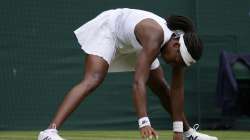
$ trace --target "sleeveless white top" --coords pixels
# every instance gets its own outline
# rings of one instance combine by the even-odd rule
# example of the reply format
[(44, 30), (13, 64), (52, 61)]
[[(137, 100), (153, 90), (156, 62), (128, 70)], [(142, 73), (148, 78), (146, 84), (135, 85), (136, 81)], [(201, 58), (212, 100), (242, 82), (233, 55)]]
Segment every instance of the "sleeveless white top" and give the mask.
[[(88, 54), (96, 55), (102, 57), (110, 66), (108, 70), (112, 72), (131, 71), (135, 70), (135, 67), (138, 56), (138, 54), (142, 48), (141, 44), (137, 40), (134, 31), (137, 24), (144, 19), (152, 19), (158, 23), (162, 28), (164, 32), (164, 40), (162, 46), (169, 40), (173, 32), (168, 29), (166, 21), (162, 18), (150, 12), (139, 10), (133, 9), (123, 8), (121, 9), (117, 9), (105, 11), (100, 14), (96, 17), (83, 25), (76, 30), (74, 32), (80, 44), (82, 49)], [(151, 69), (157, 68), (160, 64), (157, 57), (151, 65)]]

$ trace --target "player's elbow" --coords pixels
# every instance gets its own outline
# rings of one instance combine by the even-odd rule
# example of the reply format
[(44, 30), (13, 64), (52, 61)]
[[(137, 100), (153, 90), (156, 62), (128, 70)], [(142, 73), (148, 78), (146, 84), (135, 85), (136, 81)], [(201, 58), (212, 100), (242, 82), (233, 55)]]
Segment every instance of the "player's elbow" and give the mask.
[[(139, 91), (142, 87), (143, 88), (144, 85), (145, 87), (145, 83), (141, 80), (137, 80), (137, 79), (133, 81), (133, 91)], [(133, 92), (135, 93), (137, 92)]]

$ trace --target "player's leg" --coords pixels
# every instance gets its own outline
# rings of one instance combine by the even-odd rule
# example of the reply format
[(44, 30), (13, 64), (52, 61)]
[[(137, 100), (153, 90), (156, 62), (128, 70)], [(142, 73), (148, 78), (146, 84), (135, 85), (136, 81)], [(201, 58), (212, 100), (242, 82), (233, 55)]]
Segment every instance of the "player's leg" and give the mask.
[[(159, 97), (161, 103), (165, 110), (168, 111), (171, 116), (172, 116), (171, 106), (170, 99), (170, 91), (169, 86), (167, 82), (164, 77), (164, 73), (161, 67), (159, 65), (159, 67), (155, 69), (150, 71), (150, 75), (147, 83), (149, 87), (157, 97)], [(183, 120), (184, 127), (184, 131), (188, 130), (190, 127), (186, 118), (183, 112), (182, 122)]]
[[(150, 88), (153, 92), (155, 94), (158, 96), (161, 102), (161, 103), (165, 109), (166, 110), (170, 113), (170, 115), (172, 114), (171, 110), (170, 95), (169, 87), (164, 77), (164, 73), (161, 67), (158, 67), (157, 69), (151, 70), (149, 78), (148, 83), (147, 83)], [(205, 134), (200, 133), (196, 131), (197, 127), (195, 128), (191, 128), (186, 118), (184, 112), (183, 114), (182, 119), (184, 126), (184, 134), (183, 139), (186, 140), (217, 140), (217, 138), (212, 136), (209, 136)]]
[(56, 128), (59, 128), (65, 119), (70, 115), (72, 111), (74, 111), (79, 104), (95, 89), (101, 84), (105, 77), (107, 73), (109, 65), (108, 64), (105, 60), (98, 56), (92, 55), (88, 55), (85, 62), (85, 69), (84, 76), (83, 80), (72, 88), (66, 95), (55, 116), (50, 125), (50, 128), (54, 128), (52, 127), (56, 126)]
[(62, 139), (58, 134), (57, 136), (57, 132), (56, 128), (59, 128), (62, 124), (67, 118), (80, 104), (89, 94), (101, 84), (107, 74), (109, 65), (108, 64), (105, 60), (98, 56), (92, 55), (87, 55), (85, 63), (85, 69), (84, 76), (83, 80), (73, 87), (66, 95), (61, 105), (60, 105), (58, 110), (50, 124), (49, 129), (46, 130), (41, 132), (38, 139), (43, 140), (47, 138), (45, 137), (49, 137), (46, 139), (56, 140), (62, 140)]

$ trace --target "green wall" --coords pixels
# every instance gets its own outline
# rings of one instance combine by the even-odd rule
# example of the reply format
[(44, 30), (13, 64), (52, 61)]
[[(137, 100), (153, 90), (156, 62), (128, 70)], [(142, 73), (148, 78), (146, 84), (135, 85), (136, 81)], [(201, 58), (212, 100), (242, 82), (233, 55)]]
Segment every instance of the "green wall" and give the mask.
[[(79, 46), (72, 31), (104, 10), (123, 7), (143, 9), (151, 11), (163, 17), (172, 14), (179, 14), (188, 16), (192, 18), (197, 26), (198, 31), (205, 45), (205, 51), (202, 60), (191, 68), (187, 70), (187, 74), (185, 82), (185, 107), (187, 115), (191, 123), (199, 122), (203, 128), (210, 128), (219, 121), (221, 120), (221, 112), (216, 103), (216, 84), (219, 52), (223, 49), (236, 53), (250, 51), (249, 41), (250, 25), (250, 0), (246, 0), (238, 2), (233, 0), (210, 1), (186, 0), (174, 0), (176, 1), (164, 0), (153, 1), (147, 0), (139, 0), (135, 1), (131, 0), (122, 1), (114, 0), (53, 0), (27, 0), (23, 1), (13, 0), (7, 0), (0, 2), (0, 87), (1, 91), (0, 96), (0, 130), (17, 129), (41, 129), (46, 128), (56, 109), (66, 92), (75, 84), (81, 80), (84, 66), (84, 55)], [(117, 73), (115, 74), (109, 74), (104, 83), (94, 92), (92, 96), (88, 97), (66, 122), (63, 127), (66, 129), (137, 129), (137, 125), (135, 112), (133, 108), (131, 96), (132, 73)], [(169, 116), (161, 107), (157, 98), (148, 92), (149, 108), (149, 112), (152, 122), (156, 129), (171, 129), (171, 123)], [(162, 64), (165, 70), (167, 79), (170, 79), (170, 70), (168, 66)], [(250, 128), (250, 120), (243, 123)], [(240, 128), (240, 126), (236, 126), (235, 129)]]

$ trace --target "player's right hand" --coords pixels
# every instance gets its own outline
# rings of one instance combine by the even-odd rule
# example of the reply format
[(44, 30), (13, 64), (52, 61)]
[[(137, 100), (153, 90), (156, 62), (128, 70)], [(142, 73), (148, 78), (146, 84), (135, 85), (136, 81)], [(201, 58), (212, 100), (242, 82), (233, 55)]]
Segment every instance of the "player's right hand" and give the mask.
[(140, 127), (140, 131), (142, 139), (148, 140), (153, 138), (154, 137), (156, 139), (158, 139), (158, 133), (150, 126), (146, 126), (141, 128)]

